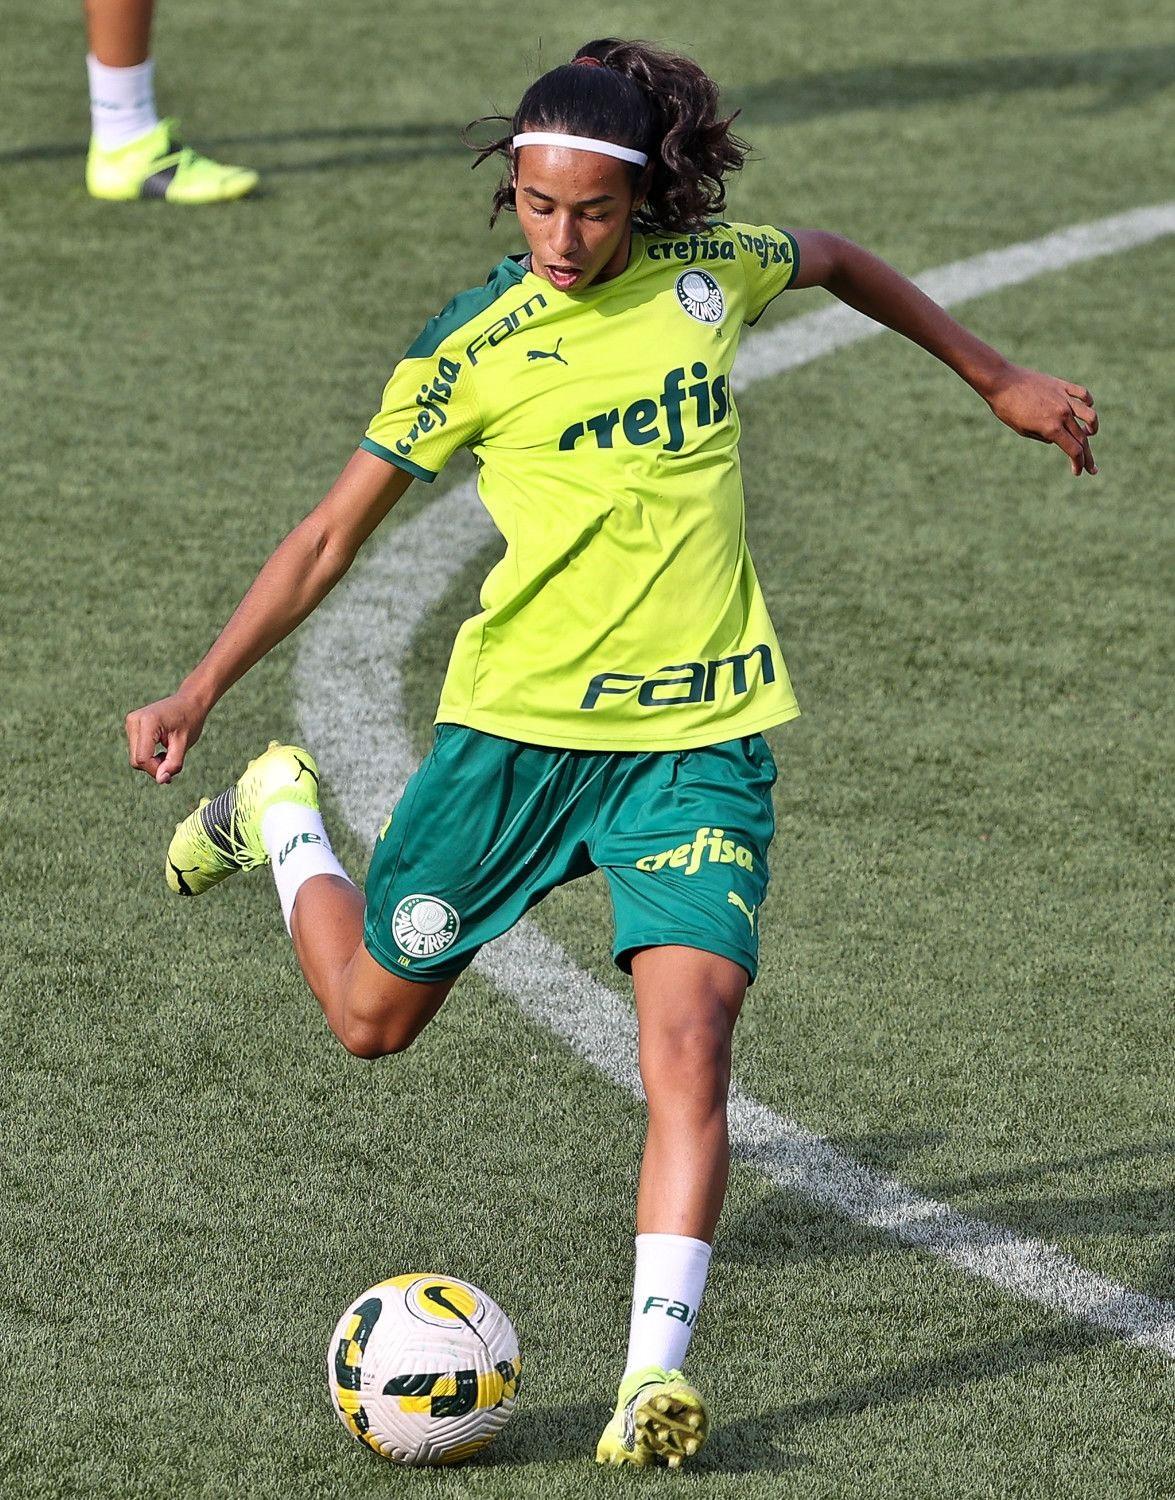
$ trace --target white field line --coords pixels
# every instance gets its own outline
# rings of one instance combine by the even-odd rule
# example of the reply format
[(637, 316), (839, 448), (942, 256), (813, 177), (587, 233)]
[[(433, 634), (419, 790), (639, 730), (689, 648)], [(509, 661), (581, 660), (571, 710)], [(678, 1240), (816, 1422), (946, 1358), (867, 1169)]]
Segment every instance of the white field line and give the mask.
[[(402, 666), (429, 611), (454, 576), (496, 534), (469, 481), (448, 492), (404, 524), (390, 526), (304, 631), (296, 669), (300, 717), (307, 741), (325, 767), (350, 829), (370, 841), (417, 762), (405, 725)], [(751, 1098), (734, 1085), (729, 1109), (734, 1152), (783, 1187), (910, 1246), (937, 1255), (964, 1272), (1119, 1338), (1175, 1359), (1175, 1303), (1140, 1294), (1087, 1270), (1049, 1245), (959, 1213), (855, 1162), (825, 1140)], [(477, 966), (496, 986), (513, 995), (523, 1012), (562, 1038), (572, 1050), (620, 1086), (639, 1096), (634, 1012), (618, 993), (586, 973), (532, 921), (525, 920), (478, 955)], [(1057, 270), (1152, 241), (1175, 231), (1175, 201), (1096, 221), (938, 268), (917, 279), (942, 304), (958, 303)], [(739, 357), (738, 387), (793, 368), (882, 331), (877, 324), (838, 306), (795, 318), (749, 339)]]

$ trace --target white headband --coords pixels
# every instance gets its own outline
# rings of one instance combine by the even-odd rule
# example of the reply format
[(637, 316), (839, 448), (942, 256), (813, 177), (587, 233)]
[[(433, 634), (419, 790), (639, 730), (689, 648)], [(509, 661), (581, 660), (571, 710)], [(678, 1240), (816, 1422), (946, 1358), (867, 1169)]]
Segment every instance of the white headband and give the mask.
[(540, 131), (519, 133), (513, 137), (513, 147), (518, 148), (525, 145), (555, 145), (577, 150), (596, 152), (640, 166), (646, 165), (649, 159), (646, 153), (618, 145), (612, 142), (574, 135)]

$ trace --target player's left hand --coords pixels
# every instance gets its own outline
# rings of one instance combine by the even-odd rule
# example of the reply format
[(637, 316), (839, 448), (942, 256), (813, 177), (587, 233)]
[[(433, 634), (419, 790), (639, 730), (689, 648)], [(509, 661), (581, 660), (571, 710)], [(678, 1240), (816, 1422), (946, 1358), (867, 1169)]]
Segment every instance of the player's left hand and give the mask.
[(1098, 431), (1098, 419), (1092, 395), (1084, 386), (1035, 371), (1013, 365), (985, 398), (996, 416), (1018, 434), (1060, 447), (1068, 455), (1073, 476), (1098, 473), (1090, 447), (1090, 438)]

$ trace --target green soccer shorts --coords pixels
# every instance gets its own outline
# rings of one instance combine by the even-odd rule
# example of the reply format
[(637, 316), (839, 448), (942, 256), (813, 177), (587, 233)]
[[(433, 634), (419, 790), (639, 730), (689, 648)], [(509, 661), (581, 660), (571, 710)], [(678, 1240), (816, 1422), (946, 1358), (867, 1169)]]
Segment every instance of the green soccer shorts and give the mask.
[(771, 790), (777, 774), (770, 748), (759, 733), (697, 749), (659, 752), (599, 752), (555, 749), (520, 743), (445, 722), (436, 727), (434, 746), (410, 781), (375, 846), (366, 882), (365, 946), (380, 965), (411, 980), (433, 981), (457, 977), (483, 945), (504, 933), (556, 886), (600, 868), (610, 887), (615, 921), (614, 960), (627, 973), (637, 950), (676, 943), (725, 956), (742, 965), (753, 983), (758, 964), (759, 914), (768, 886), (767, 851), (775, 829)]

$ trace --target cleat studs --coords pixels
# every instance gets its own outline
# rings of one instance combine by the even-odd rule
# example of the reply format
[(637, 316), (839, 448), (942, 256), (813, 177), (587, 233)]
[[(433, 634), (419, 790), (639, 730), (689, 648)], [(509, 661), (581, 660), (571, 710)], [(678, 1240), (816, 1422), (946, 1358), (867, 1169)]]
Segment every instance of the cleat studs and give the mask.
[(675, 1469), (681, 1467), (682, 1463), (682, 1456), (679, 1454), (670, 1454), (667, 1458), (667, 1466)]
[(686, 1439), (683, 1446), (686, 1454), (691, 1457), (698, 1451), (701, 1445), (697, 1437)]
[(701, 1427), (703, 1419), (700, 1412), (694, 1411), (689, 1414), (686, 1418), (687, 1423), (691, 1428), (696, 1430)]
[(660, 1396), (655, 1399), (653, 1404), (656, 1410), (663, 1414), (669, 1411), (671, 1402), (667, 1396)]

